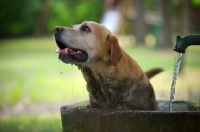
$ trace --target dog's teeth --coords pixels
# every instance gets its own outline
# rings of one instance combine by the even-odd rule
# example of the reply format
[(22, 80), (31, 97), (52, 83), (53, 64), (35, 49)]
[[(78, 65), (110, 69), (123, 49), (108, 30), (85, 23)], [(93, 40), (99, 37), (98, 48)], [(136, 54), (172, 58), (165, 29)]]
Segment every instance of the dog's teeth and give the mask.
[(70, 54), (68, 53), (75, 54), (82, 54), (83, 52), (79, 50), (74, 50), (70, 48), (67, 48), (63, 49), (56, 49), (56, 53), (63, 54)]
[(56, 49), (56, 53), (59, 53), (60, 51), (60, 49)]
[(68, 48), (64, 48), (66, 49), (56, 49), (56, 53), (63, 54), (68, 54)]
[(68, 48), (66, 48), (64, 53), (67, 54), (68, 54)]
[(81, 54), (83, 52), (79, 50), (75, 53), (77, 54)]

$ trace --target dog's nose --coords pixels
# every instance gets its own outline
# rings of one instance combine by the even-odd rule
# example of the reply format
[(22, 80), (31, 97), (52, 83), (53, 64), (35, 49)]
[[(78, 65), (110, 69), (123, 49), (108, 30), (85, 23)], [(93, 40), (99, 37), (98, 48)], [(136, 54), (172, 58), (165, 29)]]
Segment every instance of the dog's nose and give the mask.
[(60, 26), (56, 26), (54, 29), (54, 33), (58, 33), (62, 31), (63, 29), (64, 28)]

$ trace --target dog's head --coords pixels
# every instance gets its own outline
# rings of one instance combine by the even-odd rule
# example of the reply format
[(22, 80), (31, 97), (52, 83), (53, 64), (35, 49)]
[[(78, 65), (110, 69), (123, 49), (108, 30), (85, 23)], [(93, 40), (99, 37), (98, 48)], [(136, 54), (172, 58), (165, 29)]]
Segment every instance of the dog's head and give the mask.
[(116, 37), (112, 35), (110, 31), (104, 26), (100, 24), (93, 22), (82, 22), (84, 23), (78, 25), (74, 25), (73, 28), (66, 27), (62, 27), (58, 26), (54, 28), (54, 37), (58, 47), (60, 48), (55, 51), (60, 54), (59, 55), (59, 59), (65, 63), (76, 64), (81, 64), (88, 65), (96, 61), (100, 61), (104, 62), (108, 64), (109, 63), (115, 66), (116, 66), (118, 62), (122, 57), (122, 51), (118, 43), (118, 41)]

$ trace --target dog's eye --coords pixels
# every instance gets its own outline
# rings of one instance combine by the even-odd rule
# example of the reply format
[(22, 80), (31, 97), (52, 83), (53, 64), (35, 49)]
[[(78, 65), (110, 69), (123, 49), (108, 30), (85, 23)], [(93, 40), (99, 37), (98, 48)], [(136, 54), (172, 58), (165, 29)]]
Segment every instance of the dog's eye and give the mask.
[(90, 29), (87, 25), (83, 25), (81, 28), (82, 31), (90, 31)]

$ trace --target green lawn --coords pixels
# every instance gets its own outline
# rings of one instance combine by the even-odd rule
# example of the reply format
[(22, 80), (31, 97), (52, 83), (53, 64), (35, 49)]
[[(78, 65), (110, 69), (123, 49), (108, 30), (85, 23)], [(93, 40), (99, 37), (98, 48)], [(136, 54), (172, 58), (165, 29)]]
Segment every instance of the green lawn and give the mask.
[(0, 132), (60, 132), (62, 131), (61, 122), (60, 116), (58, 114), (55, 114), (51, 115), (28, 115), (18, 116), (14, 116), (7, 118), (0, 119)]
[[(57, 59), (58, 56), (55, 52), (57, 46), (51, 37), (47, 37), (45, 38), (33, 38), (13, 39), (0, 41), (0, 111), (6, 108), (11, 108), (19, 102), (24, 105), (35, 105), (43, 103), (50, 104), (54, 104), (64, 102), (71, 100), (87, 99), (88, 95), (85, 87), (85, 83), (80, 71), (74, 66), (64, 64)], [(169, 98), (174, 61), (174, 56), (175, 52), (172, 50), (156, 50), (152, 48), (137, 47), (129, 46), (124, 49), (138, 62), (142, 69), (147, 70), (154, 67), (161, 67), (166, 70), (150, 80), (152, 81), (155, 91), (157, 100), (168, 100)], [(200, 80), (199, 82), (200, 74), (200, 46), (191, 46), (186, 50), (184, 71), (178, 78), (175, 97), (176, 100), (188, 100), (194, 102), (200, 103)], [(31, 132), (45, 131), (52, 132), (61, 131), (61, 123), (59, 114), (53, 115), (48, 115), (41, 114), (37, 115), (29, 115), (7, 116), (1, 119), (0, 120), (0, 131)]]
[[(15, 105), (19, 101), (26, 103), (50, 102), (48, 103), (56, 102), (64, 102), (70, 98), (75, 99), (82, 96), (87, 96), (86, 90), (83, 94), (83, 88), (82, 88), (85, 84), (80, 73), (75, 66), (67, 65), (64, 64), (57, 59), (58, 56), (55, 52), (56, 46), (52, 38), (44, 38), (36, 39), (28, 38), (26, 39), (21, 39), (9, 40), (1, 41), (0, 50), (0, 64), (1, 62), (0, 71), (0, 85), (1, 89), (0, 94), (0, 108), (5, 105)], [(60, 74), (61, 70), (63, 74)]]

